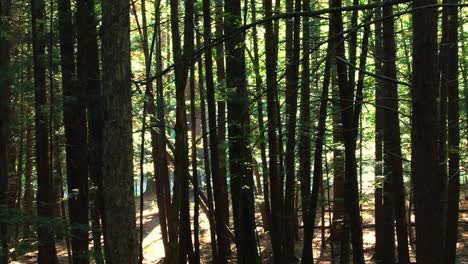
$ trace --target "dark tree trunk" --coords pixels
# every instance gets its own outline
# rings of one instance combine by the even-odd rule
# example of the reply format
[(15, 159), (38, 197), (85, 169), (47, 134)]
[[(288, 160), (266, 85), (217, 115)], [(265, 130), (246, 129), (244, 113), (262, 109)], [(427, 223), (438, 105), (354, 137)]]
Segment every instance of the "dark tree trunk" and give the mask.
[(102, 2), (103, 24), (102, 40), (103, 76), (103, 121), (103, 177), (104, 221), (105, 254), (106, 262), (110, 264), (125, 263), (132, 264), (137, 263), (138, 258), (135, 219), (135, 211), (133, 183), (131, 101), (131, 84), (129, 22), (129, 1), (125, 0), (106, 0)]
[[(339, 97), (339, 90), (336, 71), (335, 54), (335, 50), (333, 49), (330, 56), (332, 61), (331, 66), (332, 86), (333, 132), (333, 142), (334, 146), (333, 155), (333, 214), (332, 239), (339, 248), (338, 252), (340, 257), (341, 263), (347, 263), (349, 256), (349, 233), (343, 232), (344, 210), (345, 210), (344, 203), (344, 188), (345, 169), (343, 145), (344, 144), (342, 119), (341, 114), (341, 107)], [(331, 42), (330, 45), (334, 45)]]
[[(328, 46), (327, 57), (324, 72), (323, 86), (321, 95), (321, 99), (319, 111), (319, 117), (316, 140), (315, 140), (314, 163), (313, 181), (312, 188), (312, 192), (306, 205), (307, 214), (304, 217), (304, 243), (301, 262), (304, 264), (313, 263), (313, 257), (312, 242), (314, 234), (315, 219), (317, 210), (318, 196), (319, 193), (322, 188), (323, 176), (322, 156), (323, 152), (323, 147), (325, 135), (325, 129), (327, 114), (328, 99), (330, 80), (330, 65), (331, 61), (330, 56), (331, 45)], [(308, 97), (309, 95), (302, 94)], [(321, 225), (324, 225), (323, 221)]]
[(101, 241), (102, 232), (101, 228), (104, 224), (103, 212), (102, 189), (102, 158), (103, 130), (102, 101), (97, 36), (96, 25), (95, 4), (94, 0), (77, 1), (78, 60), (78, 80), (82, 92), (86, 93), (88, 128), (88, 160), (89, 176), (91, 183), (95, 188), (91, 189), (89, 194), (94, 254), (97, 264), (103, 263), (103, 257)]
[[(244, 49), (245, 34), (237, 34), (226, 41), (226, 84), (228, 116), (229, 146), (229, 160), (231, 180), (231, 193), (235, 231), (236, 236), (238, 261), (240, 263), (259, 263), (259, 258), (256, 241), (255, 224), (254, 187), (252, 168), (252, 155), (250, 147), (250, 120), (249, 101), (247, 86)], [(241, 13), (241, 0), (225, 1), (225, 33), (228, 35), (235, 31), (242, 26)]]
[[(311, 34), (310, 30), (311, 26), (310, 18), (304, 17), (303, 20), (303, 51), (301, 80), (301, 90), (299, 126), (299, 137), (298, 148), (299, 164), (298, 175), (301, 185), (301, 193), (302, 215), (304, 226), (304, 230), (306, 230), (306, 221), (309, 217), (310, 212), (309, 208), (311, 191), (311, 179), (310, 175), (311, 169), (311, 121), (310, 98), (311, 90), (310, 65), (311, 43)], [(303, 11), (307, 12), (311, 11), (310, 4), (310, 0), (303, 0)], [(309, 246), (304, 244), (304, 248)], [(303, 252), (303, 259), (304, 257), (304, 250)]]
[[(385, 119), (383, 134), (383, 142), (384, 174), (386, 178), (384, 185), (384, 207), (385, 214), (389, 214), (393, 211), (394, 215), (389, 217), (390, 220), (385, 228), (391, 231), (387, 234), (391, 237), (385, 237), (383, 241), (390, 241), (390, 244), (384, 245), (385, 251), (390, 254), (383, 254), (389, 258), (384, 258), (384, 262), (392, 263), (395, 261), (394, 250), (394, 219), (396, 222), (396, 227), (398, 246), (398, 263), (405, 264), (409, 264), (408, 237), (406, 218), (406, 211), (405, 196), (403, 176), (403, 170), (400, 134), (398, 96), (398, 87), (396, 83), (385, 79), (382, 84), (384, 91), (384, 96), (385, 100), (381, 100)], [(396, 54), (394, 24), (393, 19), (385, 19), (383, 22), (383, 76), (397, 80), (396, 69)], [(383, 8), (383, 17), (388, 17), (393, 15), (393, 7), (386, 4)], [(387, 182), (390, 186), (390, 190), (385, 189)], [(386, 204), (393, 205), (393, 208), (387, 208)], [(391, 197), (388, 201), (387, 196)]]
[[(160, 225), (165, 254), (166, 259), (171, 259), (174, 253), (171, 246), (173, 242), (177, 240), (173, 235), (174, 226), (167, 220), (170, 215), (171, 201), (171, 194), (170, 190), (168, 164), (166, 148), (166, 140), (165, 118), (164, 89), (162, 76), (156, 77), (156, 98), (155, 115), (151, 116), (151, 123), (155, 128), (151, 129), (153, 162), (155, 170), (156, 192), (157, 202), (159, 210), (159, 215)], [(166, 40), (163, 37), (160, 24), (161, 16), (161, 0), (155, 2), (155, 10), (157, 10), (155, 22), (155, 60), (156, 58), (155, 68), (157, 73), (161, 72), (163, 68), (162, 47)], [(151, 104), (154, 96), (150, 96), (150, 103), (149, 112), (151, 115)]]
[[(380, 78), (376, 78), (375, 95), (375, 190), (374, 194), (375, 212), (375, 235), (376, 239), (375, 248), (375, 253), (374, 258), (378, 261), (382, 261), (383, 251), (385, 250), (383, 240), (384, 233), (383, 222), (384, 213), (383, 200), (383, 151), (383, 141), (384, 117), (384, 109), (380, 106), (382, 106), (384, 94), (383, 87), (383, 82)], [(383, 67), (382, 63), (383, 59), (382, 28), (382, 22), (376, 22), (374, 32), (375, 45), (374, 50), (375, 72), (379, 75), (383, 75)], [(380, 19), (382, 15), (382, 9), (377, 7), (375, 14), (375, 19)], [(380, 4), (380, 0), (377, 0)]]
[(195, 86), (195, 70), (193, 65), (190, 70), (190, 95), (191, 133), (191, 161), (193, 181), (194, 193), (194, 245), (194, 253), (193, 264), (200, 264), (200, 240), (199, 233), (200, 229), (199, 216), (199, 212), (200, 202), (198, 194), (199, 190), (199, 178), (197, 168), (197, 141), (196, 137), (197, 133), (196, 127), (197, 127), (196, 117)]
[[(227, 186), (227, 181), (225, 175), (220, 172), (220, 161), (219, 157), (220, 147), (220, 142), (218, 141), (216, 115), (216, 106), (213, 76), (213, 68), (212, 53), (211, 49), (207, 49), (205, 56), (205, 75), (209, 124), (210, 156), (212, 177), (213, 181), (214, 199), (216, 209), (215, 214), (217, 237), (217, 245), (218, 249), (217, 256), (217, 261), (224, 264), (227, 260), (229, 249), (229, 238), (228, 238), (226, 226), (229, 222), (229, 204)], [(205, 47), (211, 43), (211, 23), (210, 0), (203, 0), (203, 11), (204, 39)], [(225, 124), (217, 124), (220, 126)]]
[[(446, 90), (448, 98), (448, 108), (447, 110), (448, 118), (448, 182), (447, 229), (446, 244), (445, 252), (446, 256), (445, 263), (451, 264), (456, 262), (456, 256), (458, 233), (458, 218), (459, 204), (460, 182), (460, 128), (459, 124), (460, 120), (459, 107), (458, 74), (458, 12), (457, 7), (444, 7), (442, 15), (442, 31), (441, 54), (443, 49), (445, 57), (441, 57), (442, 74), (441, 81), (441, 89)], [(447, 0), (443, 3), (452, 4), (457, 4), (458, 0)]]
[[(437, 53), (437, 8), (426, 8), (413, 11), (413, 64), (412, 87), (412, 160), (414, 164), (414, 190), (415, 200), (417, 263), (443, 263), (444, 231), (443, 199), (444, 195), (446, 178), (439, 173), (438, 141), (439, 131), (437, 125), (439, 121), (437, 103), (439, 84), (438, 79), (439, 75)], [(413, 8), (436, 4), (435, 0), (423, 0), (413, 2)]]
[[(287, 20), (286, 29), (286, 106), (287, 128), (287, 134), (285, 160), (285, 168), (286, 178), (284, 204), (284, 232), (285, 236), (284, 241), (284, 253), (287, 261), (294, 261), (294, 246), (296, 234), (295, 222), (295, 184), (296, 180), (295, 169), (296, 159), (295, 155), (296, 141), (297, 102), (298, 88), (298, 76), (300, 48), (300, 17)], [(288, 0), (286, 3), (286, 12), (301, 12), (301, 0)]]
[[(215, 49), (216, 71), (217, 85), (222, 98), (218, 98), (217, 105), (217, 135), (218, 145), (219, 167), (218, 175), (227, 184), (227, 167), (226, 162), (227, 158), (226, 127), (226, 83), (225, 60), (224, 43), (216, 45)], [(215, 34), (216, 38), (222, 37), (224, 33), (224, 21), (223, 0), (215, 0)], [(229, 226), (229, 208), (223, 211), (227, 220), (226, 225)], [(225, 197), (229, 204), (228, 194), (226, 193)], [(230, 247), (228, 247), (228, 253), (230, 253)], [(227, 193), (227, 185), (226, 187), (226, 191)]]
[[(257, 102), (257, 113), (259, 136), (259, 145), (261, 158), (262, 184), (263, 196), (264, 200), (262, 206), (262, 213), (264, 228), (267, 231), (271, 231), (271, 214), (270, 197), (268, 169), (266, 150), (266, 145), (263, 103), (263, 83), (260, 71), (260, 62), (259, 53), (258, 36), (257, 27), (252, 27), (253, 43), (253, 64), (255, 75), (255, 81)], [(256, 13), (255, 0), (251, 0), (252, 23), (256, 23)]]
[[(210, 242), (212, 258), (212, 262), (216, 263), (217, 259), (216, 227), (215, 224), (215, 212), (214, 210), (211, 177), (210, 159), (208, 145), (209, 145), (208, 138), (207, 128), (206, 113), (205, 92), (204, 85), (203, 67), (202, 58), (197, 59), (198, 69), (199, 91), (200, 103), (201, 121), (203, 145), (203, 156), (205, 176), (205, 185), (207, 200), (207, 205), (209, 214), (207, 216), (209, 222), (210, 228)], [(200, 39), (201, 38), (197, 37), (197, 46), (200, 46)]]
[[(338, 84), (340, 92), (340, 102), (342, 109), (341, 113), (343, 125), (345, 152), (345, 197), (344, 201), (346, 210), (345, 221), (345, 226), (348, 226), (350, 231), (353, 253), (353, 263), (364, 263), (362, 228), (362, 220), (360, 216), (358, 188), (357, 181), (357, 168), (355, 149), (356, 151), (356, 132), (354, 129), (354, 120), (360, 116), (354, 114), (354, 107), (353, 100), (354, 88), (350, 83), (347, 76), (347, 68), (344, 61), (345, 57), (345, 47), (341, 37), (335, 37), (334, 43), (336, 50), (336, 60), (337, 66)], [(343, 31), (342, 13), (338, 12), (332, 12), (330, 20), (332, 34), (336, 36)], [(330, 7), (341, 7), (341, 0), (333, 0)]]
[[(9, 74), (2, 74), (0, 77), (0, 214), (2, 218), (6, 216), (8, 208), (8, 156), (9, 114), (10, 92), (10, 81)], [(6, 264), (9, 262), (8, 235), (7, 223), (2, 221), (0, 223), (0, 264)], [(0, 36), (0, 71), (4, 73), (9, 70), (10, 58), (10, 41), (4, 36)], [(10, 22), (8, 21), (10, 14), (10, 0), (0, 2), (0, 30), (3, 32), (8, 32)]]
[[(33, 162), (32, 158), (33, 144), (32, 129), (30, 125), (26, 131), (26, 140), (25, 167), (25, 171), (24, 175), (25, 175), (24, 191), (23, 204), (23, 211), (27, 216), (32, 217), (33, 215), (33, 198), (32, 175)], [(30, 222), (26, 222), (23, 226), (23, 232), (22, 239), (30, 239), (33, 235), (33, 233)]]
[[(53, 178), (50, 172), (49, 156), (48, 121), (48, 114), (45, 110), (47, 105), (45, 77), (46, 72), (45, 65), (45, 31), (43, 22), (45, 17), (45, 4), (43, 0), (31, 0), (32, 24), (33, 57), (34, 71), (35, 102), (36, 146), (36, 164), (38, 187), (37, 193), (38, 217), (51, 218), (54, 216)], [(50, 225), (40, 225), (38, 228), (39, 251), (38, 264), (51, 264), (58, 263), (57, 255), (55, 246), (54, 231)]]
[[(84, 82), (77, 83), (75, 73), (74, 46), (71, 5), (69, 0), (58, 1), (61, 60), (62, 76), (64, 121), (66, 144), (66, 155), (67, 179), (68, 193), (72, 196), (68, 199), (70, 222), (71, 245), (73, 257), (73, 263), (89, 263), (88, 244), (88, 190), (87, 137), (85, 89)], [(83, 69), (88, 66), (83, 60), (82, 49), (79, 49), (78, 56), (81, 66), (78, 71), (79, 77), (83, 77)], [(77, 18), (79, 23), (83, 21), (81, 6), (78, 4), (79, 12)], [(81, 38), (82, 32), (79, 30), (79, 43), (85, 39)], [(82, 48), (82, 42), (79, 48)]]
[[(279, 125), (278, 122), (278, 106), (276, 92), (277, 94), (277, 84), (276, 80), (277, 76), (276, 72), (278, 36), (275, 32), (274, 26), (272, 21), (268, 20), (265, 23), (265, 44), (266, 66), (269, 69), (266, 73), (267, 95), (268, 134), (269, 152), (269, 168), (271, 203), (271, 230), (270, 234), (272, 246), (274, 263), (279, 264), (284, 262), (282, 240), (283, 242), (282, 227), (282, 212), (283, 204), (282, 195), (279, 157), (278, 132)], [(272, 4), (271, 0), (264, 1), (265, 17), (267, 19), (273, 16)]]
[(177, 263), (185, 263), (188, 257), (191, 262), (191, 252), (192, 248), (190, 226), (188, 187), (189, 182), (187, 136), (187, 127), (185, 99), (185, 93), (188, 71), (193, 48), (193, 0), (189, 0), (185, 2), (184, 28), (184, 51), (182, 54), (181, 43), (181, 39), (179, 31), (179, 24), (178, 20), (179, 4), (179, 0), (170, 0), (171, 12), (171, 23), (174, 65), (176, 90), (176, 117), (175, 132), (176, 136), (175, 143), (175, 176), (174, 187), (173, 204), (171, 220), (174, 224), (178, 223), (179, 245), (177, 256)]

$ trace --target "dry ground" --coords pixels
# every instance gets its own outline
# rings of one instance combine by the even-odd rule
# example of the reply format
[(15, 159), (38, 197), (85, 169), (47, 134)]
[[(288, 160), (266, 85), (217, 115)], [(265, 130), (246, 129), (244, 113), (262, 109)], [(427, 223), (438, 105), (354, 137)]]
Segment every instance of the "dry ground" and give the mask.
[[(144, 263), (162, 263), (164, 255), (163, 245), (159, 226), (158, 209), (153, 195), (149, 195), (145, 197), (143, 216), (144, 216)], [(459, 263), (468, 263), (468, 209), (468, 200), (463, 200), (462, 208), (464, 209), (460, 214), (460, 239), (458, 246)], [(317, 228), (315, 233), (314, 246), (313, 246), (316, 263), (331, 263), (331, 251), (328, 228), (324, 228), (324, 247), (322, 247), (321, 228)], [(202, 263), (210, 263), (210, 234), (208, 221), (205, 214), (200, 209), (200, 239), (201, 245)], [(259, 237), (259, 246), (261, 250), (261, 255), (264, 263), (270, 263), (269, 258), (271, 254), (271, 249), (269, 245), (269, 236), (262, 227), (261, 216), (257, 213), (257, 230)], [(374, 229), (369, 227), (364, 229), (364, 239), (365, 257), (367, 263), (373, 263), (372, 259), (375, 241)], [(17, 261), (11, 263), (37, 263), (37, 250), (33, 250), (19, 257)], [(60, 263), (68, 263), (68, 257), (66, 248), (64, 242), (58, 242), (57, 247)], [(364, 207), (363, 213), (364, 227), (373, 224), (373, 211)], [(299, 239), (296, 245), (296, 254), (299, 258), (302, 248), (302, 229), (299, 229)], [(325, 226), (328, 226), (329, 222), (328, 213), (325, 213)], [(412, 246), (411, 251), (412, 260), (414, 261), (414, 249)], [(322, 226), (320, 218), (315, 225)], [(233, 244), (232, 247), (233, 257), (235, 255), (235, 248)], [(235, 258), (232, 257), (231, 263), (236, 263)], [(137, 211), (137, 220), (139, 215)]]

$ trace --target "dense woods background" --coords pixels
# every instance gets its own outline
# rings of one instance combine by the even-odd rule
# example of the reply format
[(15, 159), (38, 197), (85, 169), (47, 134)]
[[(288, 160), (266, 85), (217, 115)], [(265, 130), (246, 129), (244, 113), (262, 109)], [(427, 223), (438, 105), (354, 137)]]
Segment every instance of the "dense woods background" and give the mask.
[(468, 101), (467, 2), (455, 0), (244, 0), (0, 0), (0, 263), (76, 264), (197, 263), (468, 263), (468, 162)]

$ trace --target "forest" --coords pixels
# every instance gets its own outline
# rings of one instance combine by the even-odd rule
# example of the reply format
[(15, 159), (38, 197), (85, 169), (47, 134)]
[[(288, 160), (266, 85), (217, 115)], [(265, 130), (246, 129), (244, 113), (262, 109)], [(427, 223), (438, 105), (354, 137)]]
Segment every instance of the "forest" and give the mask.
[(63, 264), (177, 264), (223, 263), (257, 264), (321, 263), (444, 264), (468, 263), (468, 2), (455, 0), (0, 0), (0, 264), (14, 263)]

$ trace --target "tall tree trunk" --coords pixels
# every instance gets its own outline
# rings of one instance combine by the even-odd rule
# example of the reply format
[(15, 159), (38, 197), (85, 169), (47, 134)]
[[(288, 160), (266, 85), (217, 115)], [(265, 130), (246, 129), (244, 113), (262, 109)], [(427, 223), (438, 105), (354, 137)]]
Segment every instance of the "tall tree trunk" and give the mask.
[(187, 125), (185, 103), (185, 91), (189, 66), (193, 48), (193, 0), (189, 0), (185, 2), (184, 28), (184, 50), (182, 53), (178, 19), (179, 5), (179, 0), (171, 0), (171, 25), (175, 76), (176, 90), (176, 119), (175, 132), (176, 136), (175, 145), (175, 175), (173, 203), (171, 221), (175, 223), (179, 222), (179, 247), (177, 255), (177, 262), (185, 264), (188, 256), (190, 260), (192, 247), (191, 240), (189, 207), (188, 186), (189, 183), (187, 138)]
[(129, 35), (129, 0), (106, 0), (102, 2), (103, 24), (102, 40), (103, 98), (104, 112), (103, 123), (103, 185), (105, 237), (106, 262), (111, 264), (122, 263), (136, 264), (138, 258), (135, 219), (135, 211), (133, 181), (131, 96), (130, 42)]
[[(354, 120), (359, 117), (354, 114), (354, 108), (353, 99), (354, 90), (347, 77), (348, 72), (345, 62), (345, 47), (341, 37), (335, 37), (334, 43), (336, 50), (336, 60), (337, 66), (338, 84), (340, 92), (340, 101), (342, 109), (341, 113), (343, 125), (345, 152), (345, 199), (344, 201), (346, 210), (345, 219), (345, 226), (348, 226), (350, 231), (353, 253), (353, 263), (364, 263), (362, 228), (362, 220), (360, 216), (359, 205), (358, 185), (357, 184), (356, 156), (355, 152), (356, 148), (356, 132), (353, 128)], [(333, 12), (330, 14), (331, 32), (336, 36), (343, 31), (343, 24), (341, 12)], [(331, 7), (341, 7), (341, 0), (332, 0)]]
[[(0, 214), (7, 218), (8, 202), (8, 157), (9, 113), (10, 91), (10, 80), (8, 72), (7, 74), (2, 74), (0, 78)], [(2, 221), (0, 224), (0, 264), (6, 264), (9, 262), (8, 235), (7, 223)], [(10, 57), (10, 42), (5, 36), (0, 36), (0, 71), (4, 73), (9, 71)], [(11, 0), (2, 0), (0, 3), (0, 30), (3, 32), (8, 32)]]
[[(277, 94), (277, 77), (276, 68), (278, 53), (277, 55), (278, 36), (275, 32), (274, 26), (271, 20), (265, 21), (265, 42), (266, 68), (270, 69), (266, 73), (267, 95), (268, 134), (269, 152), (269, 174), (270, 180), (271, 206), (272, 222), (270, 235), (272, 244), (274, 264), (284, 263), (283, 254), (282, 212), (283, 204), (282, 195), (279, 157), (278, 134), (278, 106), (276, 92)], [(272, 4), (271, 0), (264, 1), (265, 17), (267, 19), (273, 16)]]
[[(439, 121), (437, 103), (439, 84), (438, 79), (439, 75), (437, 53), (437, 8), (425, 8), (414, 11), (412, 16), (413, 28), (413, 56), (412, 95), (412, 125), (413, 139), (412, 160), (414, 164), (414, 186), (415, 202), (417, 263), (443, 263), (444, 233), (443, 218), (443, 195), (446, 178), (439, 173), (438, 140), (439, 131), (437, 125)], [(437, 4), (435, 0), (423, 0), (413, 2), (413, 8), (418, 8), (422, 6)]]
[[(262, 184), (263, 196), (264, 200), (262, 206), (262, 213), (264, 228), (267, 231), (271, 231), (271, 216), (270, 195), (268, 175), (268, 164), (266, 152), (266, 145), (263, 103), (263, 83), (260, 71), (260, 63), (258, 39), (257, 27), (252, 27), (253, 43), (253, 66), (255, 74), (256, 97), (258, 126), (259, 134), (259, 145), (261, 158)], [(255, 0), (251, 0), (252, 23), (256, 23), (256, 15), (257, 13), (255, 4)]]
[[(333, 142), (334, 146), (333, 155), (333, 213), (332, 240), (336, 242), (335, 245), (340, 247), (339, 252), (341, 263), (347, 263), (349, 256), (349, 235), (343, 231), (344, 213), (345, 208), (344, 205), (344, 190), (345, 166), (343, 146), (344, 142), (343, 135), (343, 129), (341, 113), (341, 107), (339, 97), (339, 89), (336, 71), (335, 54), (335, 50), (333, 49), (330, 56), (333, 63), (331, 63), (332, 89), (332, 100), (333, 114), (332, 118), (333, 126)], [(331, 42), (330, 45), (334, 45)]]
[(102, 187), (102, 170), (103, 158), (102, 154), (103, 134), (102, 98), (97, 37), (95, 7), (95, 0), (85, 0), (77, 2), (78, 58), (78, 77), (79, 85), (82, 86), (81, 91), (86, 93), (88, 128), (88, 147), (87, 151), (89, 160), (88, 165), (90, 182), (95, 188), (91, 189), (89, 194), (94, 254), (97, 264), (103, 263), (103, 257), (101, 242), (102, 229), (101, 224), (104, 225), (103, 210)]
[[(220, 147), (220, 142), (218, 142), (216, 115), (216, 106), (213, 76), (213, 68), (212, 53), (211, 49), (207, 49), (205, 56), (205, 76), (207, 97), (209, 128), (210, 152), (211, 170), (212, 174), (215, 206), (216, 208), (215, 213), (217, 236), (217, 245), (218, 249), (217, 256), (217, 261), (220, 263), (226, 263), (229, 250), (229, 239), (227, 233), (226, 226), (229, 222), (229, 204), (227, 186), (227, 181), (223, 174), (220, 171), (220, 161), (219, 157)], [(210, 0), (203, 0), (203, 10), (204, 40), (205, 46), (210, 45), (211, 41), (211, 23)], [(225, 124), (217, 124), (220, 126)]]
[[(167, 219), (170, 215), (171, 201), (171, 195), (169, 181), (169, 174), (166, 147), (165, 112), (163, 79), (161, 75), (156, 78), (156, 115), (151, 117), (151, 123), (156, 129), (151, 129), (152, 143), (152, 153), (155, 172), (157, 202), (159, 210), (159, 218), (166, 259), (172, 259), (172, 241), (177, 241), (177, 237), (174, 237), (174, 225)], [(161, 18), (161, 0), (155, 2), (155, 10), (157, 10), (155, 22), (155, 57), (156, 61), (155, 66), (156, 73), (162, 72), (163, 68), (162, 47), (166, 40), (163, 36), (160, 24)], [(151, 104), (153, 96), (149, 98)], [(151, 115), (151, 106), (148, 111)]]
[[(311, 190), (311, 179), (310, 175), (311, 167), (311, 129), (312, 127), (310, 122), (311, 118), (310, 101), (311, 86), (310, 69), (311, 39), (311, 34), (310, 30), (311, 26), (310, 18), (304, 16), (303, 21), (303, 51), (301, 80), (301, 90), (299, 126), (299, 139), (298, 146), (299, 164), (298, 175), (301, 185), (301, 193), (302, 215), (304, 226), (304, 231), (306, 228), (306, 219), (308, 219)], [(311, 12), (310, 4), (310, 0), (303, 0), (303, 12)]]
[[(84, 83), (76, 83), (75, 68), (73, 31), (71, 5), (69, 0), (65, 0), (58, 3), (61, 58), (64, 119), (66, 146), (66, 155), (67, 179), (68, 193), (72, 196), (68, 199), (70, 222), (71, 245), (74, 263), (89, 263), (88, 244), (88, 191), (87, 136), (85, 94), (85, 88)], [(83, 74), (83, 70), (87, 65), (82, 60), (82, 53), (78, 52), (78, 57), (82, 65), (78, 72), (81, 78)], [(78, 24), (83, 20), (82, 14), (78, 13)], [(83, 41), (83, 38), (78, 38), (79, 41)], [(80, 11), (81, 6), (78, 5)]]
[[(381, 78), (376, 78), (375, 95), (375, 189), (374, 193), (375, 213), (375, 235), (376, 239), (375, 248), (375, 257), (376, 261), (382, 261), (383, 251), (385, 250), (383, 240), (383, 218), (385, 214), (383, 204), (383, 144), (384, 114), (384, 109), (380, 106), (382, 106), (384, 94), (383, 87), (383, 82)], [(382, 32), (382, 22), (376, 22), (374, 32), (374, 37), (375, 41), (374, 46), (375, 73), (379, 75), (383, 75), (383, 55)], [(380, 19), (382, 15), (382, 9), (377, 7), (375, 14), (375, 19)], [(376, 0), (379, 4), (381, 0)]]
[[(285, 160), (285, 168), (286, 178), (284, 204), (284, 235), (285, 233), (284, 243), (285, 257), (287, 261), (293, 261), (296, 257), (294, 256), (295, 230), (295, 222), (294, 218), (296, 209), (294, 205), (295, 197), (295, 184), (296, 180), (295, 169), (296, 159), (295, 161), (297, 108), (298, 82), (299, 59), (300, 49), (300, 17), (296, 17), (287, 21), (286, 28), (286, 106), (287, 128), (287, 134)], [(301, 12), (301, 0), (288, 0), (286, 3), (286, 12)]]
[[(51, 218), (54, 216), (53, 178), (50, 173), (49, 154), (48, 129), (48, 114), (46, 110), (47, 103), (45, 77), (46, 72), (45, 65), (45, 31), (44, 27), (45, 9), (45, 4), (43, 0), (31, 0), (33, 56), (34, 72), (35, 102), (36, 146), (36, 164), (38, 187), (37, 193), (38, 217)], [(53, 227), (49, 225), (39, 225), (38, 230), (39, 250), (38, 263), (43, 264), (58, 263)]]
[(198, 195), (199, 190), (199, 179), (197, 165), (198, 160), (197, 157), (197, 141), (196, 137), (197, 133), (196, 126), (197, 128), (196, 114), (197, 114), (196, 110), (195, 79), (195, 70), (193, 65), (190, 70), (190, 106), (191, 122), (191, 161), (193, 181), (194, 193), (194, 255), (193, 264), (200, 264), (200, 240), (199, 233), (200, 229), (199, 216), (200, 199)]
[[(213, 202), (213, 196), (212, 192), (210, 160), (208, 145), (209, 145), (208, 138), (207, 128), (206, 113), (205, 92), (204, 85), (205, 82), (203, 74), (203, 67), (202, 58), (200, 57), (197, 61), (198, 69), (199, 91), (200, 102), (201, 122), (202, 131), (203, 147), (203, 156), (205, 176), (205, 185), (207, 200), (208, 213), (207, 217), (209, 222), (210, 230), (210, 242), (212, 258), (212, 262), (216, 263), (217, 259), (216, 227), (215, 224), (215, 214)], [(200, 47), (200, 38), (201, 37), (197, 36), (197, 47)]]
[[(259, 263), (259, 258), (256, 241), (255, 224), (254, 185), (252, 169), (252, 156), (250, 144), (250, 121), (249, 100), (247, 86), (244, 48), (245, 34), (238, 34), (226, 41), (226, 90), (228, 95), (227, 99), (229, 143), (229, 163), (231, 179), (231, 193), (235, 231), (237, 243), (237, 253), (239, 263)], [(242, 26), (241, 11), (241, 0), (225, 1), (225, 33), (228, 35), (235, 31)]]
[[(442, 15), (442, 32), (441, 53), (444, 49), (445, 57), (441, 59), (442, 70), (441, 89), (447, 90), (448, 100), (448, 167), (448, 183), (447, 232), (445, 250), (445, 263), (451, 264), (456, 262), (456, 256), (458, 233), (458, 218), (459, 204), (460, 182), (460, 130), (459, 121), (460, 123), (459, 104), (458, 77), (458, 11), (457, 7), (444, 7)], [(452, 4), (457, 4), (458, 0), (447, 0), (443, 3)]]
[(323, 86), (321, 95), (321, 99), (319, 111), (319, 117), (316, 140), (315, 141), (314, 162), (314, 166), (312, 190), (308, 203), (306, 205), (309, 207), (304, 210), (307, 210), (306, 218), (304, 218), (304, 244), (301, 262), (304, 264), (309, 263), (313, 263), (313, 256), (312, 243), (314, 232), (315, 222), (318, 200), (318, 194), (322, 188), (323, 176), (323, 168), (322, 163), (323, 147), (325, 135), (325, 129), (327, 114), (328, 99), (330, 80), (330, 65), (332, 61), (330, 57), (331, 45), (329, 45), (327, 52), (327, 57), (324, 72)]
[[(388, 80), (383, 80), (383, 87), (385, 100), (382, 100), (382, 106), (384, 109), (384, 115), (385, 121), (383, 133), (383, 138), (384, 150), (383, 154), (384, 162), (384, 174), (387, 178), (385, 185), (388, 181), (391, 186), (391, 190), (384, 190), (384, 204), (393, 204), (393, 208), (383, 210), (394, 211), (394, 215), (389, 222), (389, 227), (391, 238), (391, 245), (384, 245), (385, 251), (390, 253), (389, 261), (394, 263), (394, 219), (396, 222), (396, 227), (398, 246), (398, 263), (409, 264), (408, 236), (406, 218), (406, 208), (403, 175), (403, 170), (401, 146), (398, 104), (398, 88), (396, 83)], [(385, 19), (383, 22), (383, 75), (396, 80), (396, 54), (394, 24), (393, 19)], [(389, 17), (393, 15), (393, 7), (389, 5), (383, 6), (383, 17)], [(390, 195), (393, 202), (386, 201), (386, 195)]]
[[(218, 174), (227, 185), (227, 165), (226, 164), (227, 156), (226, 129), (226, 81), (225, 60), (224, 43), (216, 44), (215, 51), (216, 71), (217, 85), (222, 98), (218, 98), (217, 105), (217, 132), (219, 164), (219, 169)], [(215, 0), (215, 35), (217, 39), (224, 35), (224, 19), (223, 2), (226, 0)], [(229, 208), (223, 211), (227, 220), (226, 225), (229, 226)], [(228, 251), (230, 254), (230, 247), (228, 247)]]
[[(217, 99), (217, 133), (219, 169), (218, 173), (222, 180), (227, 183), (227, 155), (226, 128), (226, 81), (225, 58), (224, 43), (219, 43), (215, 48), (216, 73), (217, 85), (221, 97)], [(224, 16), (223, 3), (226, 0), (215, 0), (215, 37), (220, 39), (224, 34)], [(226, 220), (226, 225), (229, 226), (230, 222), (229, 206), (224, 212)], [(226, 190), (227, 194), (225, 195), (228, 205), (229, 203), (227, 185)], [(228, 247), (228, 254), (230, 254), (231, 247)]]

